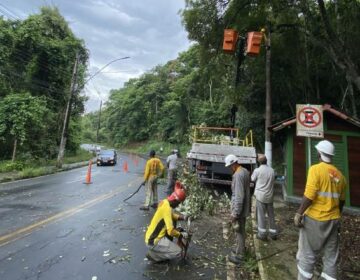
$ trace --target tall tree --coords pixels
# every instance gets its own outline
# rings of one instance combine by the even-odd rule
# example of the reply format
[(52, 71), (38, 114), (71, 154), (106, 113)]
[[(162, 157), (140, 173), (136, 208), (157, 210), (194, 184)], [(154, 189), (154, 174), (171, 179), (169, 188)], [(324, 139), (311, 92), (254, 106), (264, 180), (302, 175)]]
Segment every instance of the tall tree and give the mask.
[[(13, 21), (0, 18), (0, 35), (1, 39), (0, 50), (0, 57), (3, 61), (0, 65), (0, 96), (4, 97), (11, 93), (28, 92), (33, 96), (43, 97), (46, 101), (46, 105), (51, 113), (43, 120), (46, 127), (46, 133), (34, 136), (35, 141), (24, 143), (28, 149), (34, 151), (39, 156), (45, 156), (54, 157), (59, 143), (62, 123), (57, 120), (64, 118), (65, 107), (68, 99), (73, 64), (77, 51), (80, 56), (80, 68), (78, 76), (78, 86), (82, 84), (86, 73), (86, 66), (88, 55), (83, 41), (75, 37), (65, 20), (55, 7), (43, 7), (39, 14), (30, 15), (27, 19)], [(78, 95), (83, 86), (80, 86), (74, 96), (71, 120), (79, 123), (79, 117), (84, 111), (85, 98)], [(69, 143), (72, 137), (76, 138), (77, 131), (72, 131), (73, 135), (69, 135)], [(2, 154), (7, 155), (6, 150)], [(74, 149), (78, 148), (70, 145)]]
[(0, 101), (0, 134), (4, 140), (6, 135), (11, 135), (13, 142), (12, 162), (16, 157), (17, 147), (22, 144), (31, 137), (31, 131), (44, 127), (44, 117), (48, 112), (44, 98), (36, 97), (31, 96), (28, 92), (21, 94), (10, 94)]

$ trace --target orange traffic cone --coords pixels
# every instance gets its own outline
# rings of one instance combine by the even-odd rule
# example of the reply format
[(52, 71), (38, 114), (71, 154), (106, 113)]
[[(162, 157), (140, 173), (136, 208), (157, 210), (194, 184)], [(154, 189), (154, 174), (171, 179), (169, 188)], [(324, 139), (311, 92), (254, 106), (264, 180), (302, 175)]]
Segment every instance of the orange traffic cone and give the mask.
[(87, 171), (86, 178), (84, 184), (89, 184), (93, 183), (91, 181), (91, 174), (92, 160), (89, 160), (88, 170)]
[(128, 172), (128, 164), (126, 160), (125, 159), (123, 166), (123, 168), (124, 172)]

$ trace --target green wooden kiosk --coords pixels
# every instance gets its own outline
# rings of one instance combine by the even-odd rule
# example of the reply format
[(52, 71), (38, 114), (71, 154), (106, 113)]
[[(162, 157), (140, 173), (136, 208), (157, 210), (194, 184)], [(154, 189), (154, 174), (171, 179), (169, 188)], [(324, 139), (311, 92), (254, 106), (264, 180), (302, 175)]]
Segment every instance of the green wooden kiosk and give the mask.
[[(360, 120), (351, 117), (340, 111), (333, 108), (326, 103), (323, 108), (324, 139), (331, 141), (335, 146), (335, 155), (333, 159), (334, 165), (342, 171), (347, 180), (346, 199), (346, 207), (354, 208), (354, 210), (360, 210)], [(303, 196), (309, 164), (311, 165), (318, 162), (317, 153), (314, 146), (322, 139), (301, 137), (296, 135), (296, 116), (271, 126), (268, 130), (272, 131), (274, 136), (279, 133), (285, 133), (285, 183), (286, 199), (290, 201), (297, 200)]]

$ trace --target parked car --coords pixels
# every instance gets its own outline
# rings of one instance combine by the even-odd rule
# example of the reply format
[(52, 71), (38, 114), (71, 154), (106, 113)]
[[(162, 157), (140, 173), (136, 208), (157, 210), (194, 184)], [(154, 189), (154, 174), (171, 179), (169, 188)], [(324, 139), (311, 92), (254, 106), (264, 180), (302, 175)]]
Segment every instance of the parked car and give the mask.
[(117, 155), (116, 150), (101, 150), (99, 154), (97, 156), (97, 166), (108, 165), (116, 165), (117, 161)]

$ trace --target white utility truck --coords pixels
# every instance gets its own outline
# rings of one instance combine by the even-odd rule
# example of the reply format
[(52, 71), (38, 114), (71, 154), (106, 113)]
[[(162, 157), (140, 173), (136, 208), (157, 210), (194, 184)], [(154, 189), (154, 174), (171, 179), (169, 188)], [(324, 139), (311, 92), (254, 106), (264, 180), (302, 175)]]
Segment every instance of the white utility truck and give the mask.
[(233, 128), (207, 127), (202, 125), (200, 126), (193, 126), (191, 138), (192, 146), (191, 150), (187, 154), (187, 158), (189, 163), (190, 171), (195, 172), (198, 176), (200, 183), (205, 184), (210, 184), (231, 185), (232, 174), (230, 168), (225, 167), (224, 162), (225, 157), (230, 154), (233, 154), (238, 157), (240, 163), (251, 172), (256, 166), (256, 151), (253, 145), (253, 138), (251, 129), (241, 140), (239, 137), (239, 128)]

